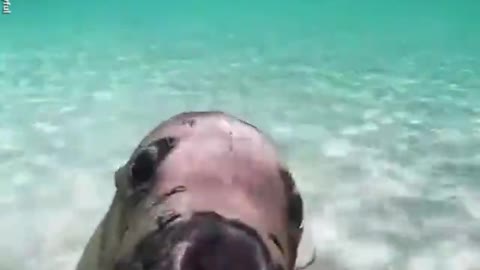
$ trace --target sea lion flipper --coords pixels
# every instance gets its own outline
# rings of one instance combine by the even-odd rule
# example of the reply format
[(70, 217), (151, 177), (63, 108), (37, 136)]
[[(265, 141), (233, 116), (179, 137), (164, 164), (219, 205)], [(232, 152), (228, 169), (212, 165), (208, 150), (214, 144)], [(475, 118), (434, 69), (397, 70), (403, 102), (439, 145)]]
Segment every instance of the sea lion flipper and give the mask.
[(311, 228), (311, 224), (305, 221), (304, 223), (303, 232), (297, 251), (297, 257), (295, 263), (295, 270), (302, 270), (308, 268), (315, 263), (316, 257), (316, 250), (313, 237), (313, 233)]

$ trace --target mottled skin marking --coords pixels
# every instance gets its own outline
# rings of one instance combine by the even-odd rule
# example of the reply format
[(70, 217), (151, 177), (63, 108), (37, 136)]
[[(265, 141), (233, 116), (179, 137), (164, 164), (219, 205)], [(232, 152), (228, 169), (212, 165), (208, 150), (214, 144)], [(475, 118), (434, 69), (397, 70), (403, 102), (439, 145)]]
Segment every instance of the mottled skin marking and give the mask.
[(190, 119), (182, 121), (183, 124), (188, 125), (191, 127), (193, 127), (195, 123), (195, 120), (193, 119)]

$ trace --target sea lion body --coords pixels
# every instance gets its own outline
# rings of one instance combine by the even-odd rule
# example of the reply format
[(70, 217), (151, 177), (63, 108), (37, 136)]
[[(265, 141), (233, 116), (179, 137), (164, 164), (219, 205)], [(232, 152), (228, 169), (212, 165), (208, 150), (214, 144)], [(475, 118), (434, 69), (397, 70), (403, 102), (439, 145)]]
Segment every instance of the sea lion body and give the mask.
[[(90, 240), (76, 270), (114, 270), (117, 263), (125, 258), (131, 258), (136, 245), (151, 232), (158, 229), (158, 219), (167, 218), (174, 213), (186, 220), (197, 212), (213, 212), (226, 219), (239, 221), (257, 232), (272, 259), (283, 270), (294, 270), (298, 247), (302, 235), (303, 211), (303, 202), (295, 187), (295, 183), (272, 141), (257, 128), (231, 115), (221, 112), (187, 112), (175, 116), (162, 123), (150, 132), (140, 143), (125, 166), (118, 170), (115, 177), (117, 190), (109, 211)], [(131, 180), (135, 178), (150, 179), (136, 184)], [(150, 162), (149, 156), (155, 156), (154, 161)], [(150, 173), (146, 168), (153, 167)]]

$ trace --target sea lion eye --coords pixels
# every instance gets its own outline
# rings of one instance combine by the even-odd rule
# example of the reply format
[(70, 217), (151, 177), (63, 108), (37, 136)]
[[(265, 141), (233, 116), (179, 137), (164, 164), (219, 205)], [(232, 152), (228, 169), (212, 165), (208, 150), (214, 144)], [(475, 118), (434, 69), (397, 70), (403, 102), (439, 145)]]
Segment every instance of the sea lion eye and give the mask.
[(164, 160), (169, 153), (174, 147), (176, 143), (175, 138), (171, 137), (166, 137), (153, 142), (144, 148), (139, 150), (139, 152), (133, 160), (130, 167), (130, 177), (132, 181), (132, 186), (137, 187), (150, 180), (154, 176), (156, 169), (160, 163)]
[(134, 179), (136, 185), (147, 181), (153, 176), (155, 168), (156, 160), (157, 153), (155, 148), (151, 147), (147, 147), (147, 148), (142, 150), (137, 156), (134, 161), (130, 169), (130, 174), (133, 181)]

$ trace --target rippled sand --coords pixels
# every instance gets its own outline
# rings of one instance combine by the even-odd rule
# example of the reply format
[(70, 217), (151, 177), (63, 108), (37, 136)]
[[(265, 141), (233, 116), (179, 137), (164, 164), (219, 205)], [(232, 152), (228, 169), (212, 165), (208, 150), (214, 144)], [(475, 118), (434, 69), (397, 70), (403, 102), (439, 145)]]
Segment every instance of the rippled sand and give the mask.
[(433, 40), (427, 43), (408, 41), (413, 36), (384, 33), (383, 40), (364, 29), (332, 31), (332, 23), (325, 32), (309, 28), (303, 33), (284, 33), (281, 27), (265, 26), (256, 32), (251, 28), (215, 28), (211, 25), (185, 23), (180, 34), (172, 30), (161, 30), (147, 42), (121, 35), (95, 40), (104, 33), (86, 30), (68, 42), (49, 46), (26, 43), (27, 37), (10, 40), (0, 54), (0, 229), (3, 233), (0, 243), (0, 269), (52, 270), (73, 268), (85, 243), (107, 208), (114, 190), (112, 173), (124, 161), (145, 133), (163, 119), (185, 110), (221, 109), (238, 115), (254, 123), (274, 137), (287, 157), (306, 199), (319, 253), (318, 263), (312, 269), (473, 270), (480, 266), (480, 60), (467, 45), (443, 44), (450, 34), (444, 24), (434, 25), (431, 32), (415, 29)]

